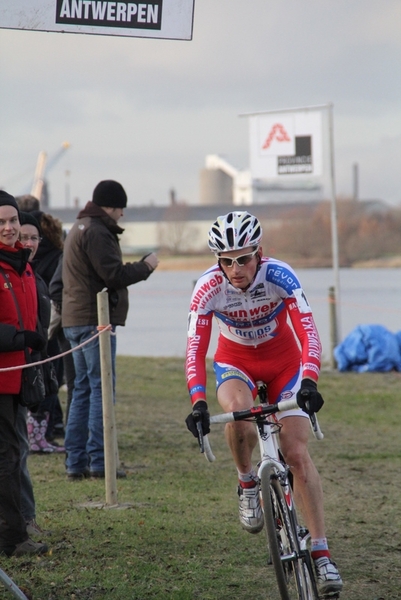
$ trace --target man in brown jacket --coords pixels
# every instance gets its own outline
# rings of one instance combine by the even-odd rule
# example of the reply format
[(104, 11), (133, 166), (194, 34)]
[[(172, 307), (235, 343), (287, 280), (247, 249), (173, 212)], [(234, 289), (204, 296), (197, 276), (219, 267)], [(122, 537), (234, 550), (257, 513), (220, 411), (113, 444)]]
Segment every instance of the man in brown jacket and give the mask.
[[(62, 322), (65, 335), (74, 349), (97, 333), (98, 320), (97, 311), (97, 293), (107, 288), (109, 296), (110, 320), (114, 330), (117, 325), (124, 326), (128, 311), (128, 286), (148, 278), (158, 264), (157, 256), (153, 253), (147, 255), (137, 262), (123, 264), (118, 235), (125, 231), (117, 224), (127, 204), (127, 197), (122, 185), (115, 181), (107, 180), (99, 183), (94, 190), (92, 199), (79, 214), (65, 241), (62, 272), (63, 284)], [(104, 456), (102, 402), (99, 342), (97, 338), (73, 353), (76, 377), (66, 430), (65, 445), (67, 453), (66, 466), (68, 478), (74, 480), (89, 477), (104, 477)], [(111, 341), (113, 380), (115, 373), (116, 339), (113, 334)]]

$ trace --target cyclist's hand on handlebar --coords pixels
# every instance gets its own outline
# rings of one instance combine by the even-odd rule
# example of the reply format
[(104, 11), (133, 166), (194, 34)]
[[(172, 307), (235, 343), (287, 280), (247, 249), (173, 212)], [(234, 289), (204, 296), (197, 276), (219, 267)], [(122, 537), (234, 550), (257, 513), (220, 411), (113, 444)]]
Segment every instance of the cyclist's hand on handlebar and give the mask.
[(303, 379), (301, 382), (301, 387), (297, 394), (297, 402), (300, 408), (309, 415), (316, 413), (323, 407), (324, 401), (321, 395), (317, 390), (317, 383), (310, 379)]
[(192, 413), (190, 413), (186, 419), (186, 424), (189, 431), (197, 438), (199, 437), (197, 426), (197, 422), (201, 424), (203, 435), (207, 435), (210, 431), (210, 414), (209, 414), (207, 402), (202, 400), (199, 400), (194, 404)]

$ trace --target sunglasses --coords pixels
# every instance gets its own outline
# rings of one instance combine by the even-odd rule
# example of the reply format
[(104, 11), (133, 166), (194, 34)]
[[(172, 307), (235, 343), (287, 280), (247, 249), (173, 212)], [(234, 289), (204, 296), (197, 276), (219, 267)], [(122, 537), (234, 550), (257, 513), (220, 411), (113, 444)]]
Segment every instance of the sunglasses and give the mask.
[(252, 259), (258, 252), (258, 247), (253, 252), (242, 255), (235, 258), (224, 257), (217, 255), (219, 261), (222, 266), (230, 268), (234, 266), (234, 261), (240, 268), (250, 263)]

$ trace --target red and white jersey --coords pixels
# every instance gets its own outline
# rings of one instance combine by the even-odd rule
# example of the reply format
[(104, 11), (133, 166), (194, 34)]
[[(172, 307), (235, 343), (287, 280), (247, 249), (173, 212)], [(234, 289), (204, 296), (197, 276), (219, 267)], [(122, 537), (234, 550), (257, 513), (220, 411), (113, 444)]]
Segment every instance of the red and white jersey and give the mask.
[[(205, 359), (210, 340), (213, 317), (217, 320), (220, 332), (219, 343), (225, 340), (233, 355), (240, 355), (252, 348), (257, 348), (268, 356), (273, 353), (280, 355), (290, 343), (292, 353), (296, 349), (302, 363), (302, 377), (307, 377), (317, 381), (320, 369), (321, 355), (321, 343), (307, 299), (295, 272), (289, 265), (276, 259), (263, 257), (254, 281), (246, 291), (240, 290), (231, 285), (217, 264), (205, 272), (196, 283), (191, 300), (188, 327), (188, 339), (186, 357), (186, 374), (188, 388), (193, 402), (205, 397), (206, 381)], [(294, 339), (298, 342), (295, 347)]]

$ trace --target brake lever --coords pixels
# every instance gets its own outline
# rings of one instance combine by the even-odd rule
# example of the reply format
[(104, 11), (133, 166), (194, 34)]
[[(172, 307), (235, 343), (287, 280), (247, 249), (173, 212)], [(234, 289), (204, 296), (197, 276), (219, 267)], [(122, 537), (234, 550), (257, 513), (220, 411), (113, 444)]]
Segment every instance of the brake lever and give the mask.
[(201, 414), (198, 410), (194, 410), (196, 411), (193, 411), (193, 417), (196, 424), (196, 426), (198, 434), (198, 438), (199, 448), (201, 453), (204, 453), (204, 439), (202, 425), (200, 418), (201, 420)]
[(196, 422), (198, 434), (198, 441), (201, 454), (202, 453), (204, 453), (204, 440), (202, 426), (200, 422)]

